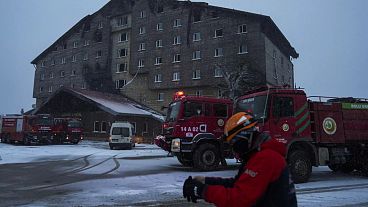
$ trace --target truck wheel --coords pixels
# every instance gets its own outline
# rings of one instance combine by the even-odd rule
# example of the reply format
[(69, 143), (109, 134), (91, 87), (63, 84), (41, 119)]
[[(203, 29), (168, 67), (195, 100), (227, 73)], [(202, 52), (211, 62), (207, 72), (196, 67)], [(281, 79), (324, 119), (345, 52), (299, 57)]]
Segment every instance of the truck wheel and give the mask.
[(109, 148), (110, 146), (110, 150), (114, 150), (114, 146), (110, 145)]
[(203, 171), (208, 171), (213, 170), (217, 168), (219, 164), (219, 153), (217, 148), (213, 144), (209, 144), (207, 143), (205, 144), (201, 144), (194, 152), (193, 159), (193, 163), (194, 167)]
[(288, 159), (289, 163), (290, 172), (293, 180), (296, 183), (303, 183), (308, 181), (311, 175), (312, 170), (312, 166), (311, 161), (307, 153), (301, 150), (294, 150), (290, 155)]
[(350, 172), (354, 171), (355, 167), (353, 162), (348, 162), (344, 164), (341, 166), (341, 171), (344, 173), (352, 173)]
[(329, 164), (328, 166), (333, 172), (337, 172), (341, 169), (341, 165), (337, 164)]
[(193, 160), (191, 160), (183, 159), (182, 155), (178, 154), (180, 155), (177, 155), (177, 158), (180, 163), (184, 166), (189, 167), (193, 166)]

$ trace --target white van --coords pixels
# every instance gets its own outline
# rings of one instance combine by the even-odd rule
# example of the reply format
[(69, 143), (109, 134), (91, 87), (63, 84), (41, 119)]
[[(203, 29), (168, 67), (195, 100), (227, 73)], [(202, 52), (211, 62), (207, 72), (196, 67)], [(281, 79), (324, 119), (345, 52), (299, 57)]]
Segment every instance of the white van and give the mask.
[(131, 148), (135, 146), (135, 144), (133, 141), (133, 134), (134, 130), (133, 125), (128, 122), (117, 122), (112, 124), (110, 131), (109, 145), (112, 150), (117, 147), (127, 149), (133, 149)]

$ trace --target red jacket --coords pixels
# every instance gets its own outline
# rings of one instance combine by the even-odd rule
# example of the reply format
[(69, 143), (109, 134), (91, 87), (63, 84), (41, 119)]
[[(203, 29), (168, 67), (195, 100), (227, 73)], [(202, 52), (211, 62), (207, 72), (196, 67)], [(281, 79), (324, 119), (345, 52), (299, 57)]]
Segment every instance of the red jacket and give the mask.
[[(221, 179), (222, 181), (218, 182), (214, 182), (206, 178), (206, 184), (210, 184), (205, 187), (203, 194), (205, 200), (218, 206), (230, 207), (231, 206), (240, 206), (244, 207), (257, 205), (264, 206), (266, 202), (261, 202), (264, 204), (259, 204), (263, 197), (267, 194), (273, 194), (268, 192), (272, 183), (281, 183), (277, 180), (281, 180), (281, 177), (289, 176), (287, 170), (287, 166), (284, 156), (285, 158), (286, 149), (284, 145), (274, 139), (270, 139), (261, 145), (261, 150), (253, 154), (248, 161), (242, 173), (238, 179), (232, 179), (233, 183), (229, 186), (223, 184), (225, 180), (232, 180), (230, 179)], [(282, 182), (289, 184), (289, 177), (285, 182), (285, 177)], [(283, 174), (285, 170), (287, 175)], [(274, 189), (279, 189), (279, 187), (275, 187)], [(212, 185), (215, 183), (220, 185)], [(295, 199), (295, 192), (294, 197)]]

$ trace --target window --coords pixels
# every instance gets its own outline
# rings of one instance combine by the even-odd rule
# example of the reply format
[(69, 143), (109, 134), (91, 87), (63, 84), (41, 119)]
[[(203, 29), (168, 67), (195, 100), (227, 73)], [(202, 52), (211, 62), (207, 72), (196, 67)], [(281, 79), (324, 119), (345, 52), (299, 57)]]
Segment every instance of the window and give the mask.
[(124, 26), (128, 24), (128, 17), (126, 16), (121, 16), (123, 17), (119, 17), (117, 23), (118, 26)]
[(174, 21), (174, 27), (178, 27), (182, 26), (181, 21), (181, 19), (177, 19), (175, 20)]
[(44, 89), (43, 87), (40, 87), (39, 90), (40, 93), (42, 93)]
[(146, 11), (141, 11), (140, 14), (140, 18), (145, 18), (146, 16)]
[(212, 11), (211, 13), (211, 17), (214, 18), (219, 18), (219, 14), (218, 11)]
[(223, 37), (223, 29), (216, 29), (215, 32), (215, 38), (219, 37)]
[(60, 71), (60, 77), (65, 77), (65, 71)]
[(217, 67), (215, 67), (215, 75), (213, 76), (218, 77), (223, 77), (223, 73), (221, 68)]
[(196, 22), (200, 22), (201, 20), (201, 15), (200, 11), (195, 11), (193, 17), (193, 22), (195, 23)]
[(155, 76), (155, 81), (154, 79), (155, 83), (159, 83), (162, 82), (162, 74), (158, 74), (156, 75)]
[(139, 68), (144, 67), (144, 60), (140, 59), (138, 62), (138, 67), (141, 67)]
[(217, 117), (227, 117), (227, 105), (223, 104), (214, 104), (213, 107), (214, 115)]
[(242, 24), (244, 25), (239, 25), (238, 28), (238, 33), (247, 33), (247, 28), (246, 24)]
[(50, 94), (53, 90), (53, 87), (51, 86), (48, 87), (48, 91)]
[(146, 122), (144, 122), (143, 129), (143, 133), (148, 133), (148, 123)]
[(282, 57), (280, 57), (281, 66), (283, 69), (284, 65), (284, 58)]
[(73, 44), (73, 48), (77, 48), (78, 46), (78, 41), (74, 41)]
[(146, 50), (145, 43), (140, 43), (138, 51), (142, 51)]
[(82, 88), (81, 86), (82, 89), (86, 89), (86, 83), (84, 81), (82, 84)]
[(116, 73), (127, 72), (127, 63), (119, 63), (121, 64), (117, 64), (117, 66)]
[(67, 43), (64, 43), (62, 47), (63, 47), (64, 50), (67, 49)]
[(157, 101), (164, 101), (164, 93), (158, 93), (158, 96)]
[(124, 87), (127, 83), (127, 81), (123, 79), (124, 80), (117, 80), (115, 81), (116, 85), (116, 89), (120, 89)]
[(162, 40), (157, 40), (156, 43), (156, 47), (158, 48), (162, 47)]
[(49, 75), (49, 78), (52, 79), (54, 78), (54, 73), (52, 71)]
[(140, 27), (139, 30), (139, 34), (145, 34), (146, 32), (146, 31), (145, 27)]
[(174, 39), (174, 43), (172, 44), (176, 45), (181, 44), (181, 37), (179, 36), (175, 36)]
[(76, 56), (74, 54), (72, 57), (72, 62), (76, 62), (77, 60)]
[(195, 51), (194, 53), (193, 51), (193, 56), (192, 60), (196, 60), (201, 59), (201, 52), (199, 51)]
[(243, 44), (239, 46), (239, 53), (237, 54), (244, 54), (248, 53), (247, 46), (246, 44)]
[(293, 98), (291, 97), (275, 97), (273, 100), (273, 116), (277, 118), (286, 117), (293, 117), (294, 115), (294, 111)]
[(104, 22), (100, 21), (98, 23), (98, 29), (102, 29), (103, 27), (103, 23)]
[(100, 122), (99, 121), (95, 121), (94, 124), (94, 132), (99, 132), (101, 130), (100, 126)]
[(41, 67), (45, 67), (45, 61), (41, 61)]
[(277, 59), (276, 58), (277, 55), (275, 50), (273, 50), (273, 57), (272, 55), (273, 59)]
[(180, 72), (175, 72), (173, 73), (173, 77), (172, 81), (179, 81), (180, 79)]
[(158, 5), (157, 12), (158, 13), (163, 13), (164, 11), (164, 9), (163, 5)]
[(45, 78), (45, 74), (42, 73), (40, 76), (40, 80), (44, 80)]
[(161, 65), (162, 63), (162, 57), (156, 57), (155, 64), (156, 65)]
[(187, 101), (184, 105), (184, 117), (188, 117), (197, 116), (203, 115), (203, 104), (201, 103), (192, 102)]
[(199, 32), (197, 32), (193, 34), (193, 41), (200, 41), (201, 40), (201, 36)]
[(119, 42), (121, 42), (128, 41), (128, 37), (127, 33), (121, 33), (119, 37)]
[(216, 48), (215, 51), (215, 57), (219, 57), (223, 56), (223, 48)]
[(71, 83), (71, 88), (75, 88), (75, 84), (73, 83)]
[(55, 59), (52, 59), (51, 64), (53, 67), (56, 63)]
[(61, 64), (66, 64), (66, 58), (64, 57), (62, 58), (61, 59)]
[(218, 99), (219, 98), (223, 97), (223, 93), (221, 89), (218, 89), (217, 94)]
[(200, 74), (200, 70), (195, 70), (194, 72), (193, 70), (193, 75), (192, 79), (197, 80), (201, 78)]
[(126, 57), (127, 55), (127, 49), (123, 48), (121, 49), (119, 49), (118, 52), (118, 57)]
[(158, 31), (162, 31), (163, 29), (163, 23), (158, 23), (156, 26), (156, 30)]
[(176, 63), (181, 61), (181, 55), (179, 54), (175, 54), (174, 57), (174, 61), (172, 62)]
[(83, 59), (84, 60), (88, 60), (88, 53), (85, 53)]
[(102, 55), (102, 51), (100, 50), (99, 49), (96, 53), (96, 58), (100, 58)]
[(88, 46), (90, 43), (90, 41), (88, 40), (84, 40), (84, 46)]
[(76, 74), (76, 70), (72, 70), (71, 75), (71, 76), (75, 76)]
[(195, 95), (198, 96), (202, 96), (203, 92), (202, 90), (199, 90), (195, 92)]

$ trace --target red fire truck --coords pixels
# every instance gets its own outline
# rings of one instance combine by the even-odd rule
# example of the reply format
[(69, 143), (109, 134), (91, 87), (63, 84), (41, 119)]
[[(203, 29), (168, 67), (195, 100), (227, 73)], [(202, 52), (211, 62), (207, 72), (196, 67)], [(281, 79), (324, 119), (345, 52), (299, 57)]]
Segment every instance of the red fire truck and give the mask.
[[(248, 92), (237, 100), (235, 104), (235, 112), (242, 111), (252, 112), (259, 123), (259, 131), (268, 133), (287, 146), (287, 159), (293, 179), (296, 183), (307, 182), (311, 174), (312, 166), (320, 166), (327, 165), (334, 171), (350, 172), (357, 169), (368, 176), (368, 99), (358, 98), (307, 97), (302, 89), (275, 88), (265, 87)], [(218, 166), (220, 159), (229, 156), (228, 148), (221, 143), (219, 138), (222, 131), (218, 134), (214, 134), (209, 127), (205, 133), (199, 133), (193, 137), (186, 136), (184, 126), (194, 126), (192, 117), (185, 117), (185, 112), (188, 107), (184, 107), (187, 101), (184, 96), (170, 104), (166, 121), (164, 125), (164, 135), (156, 139), (156, 143), (164, 149), (171, 152), (178, 157), (179, 161), (186, 161), (186, 163), (203, 170), (213, 169)], [(202, 123), (217, 122), (204, 116), (198, 124)], [(197, 97), (197, 104), (203, 106), (207, 105), (202, 97)], [(231, 101), (227, 101), (228, 114), (224, 121), (231, 115)], [(219, 103), (215, 98), (211, 105)], [(199, 144), (195, 140), (206, 141)], [(211, 108), (212, 114), (217, 110)], [(188, 100), (189, 104), (194, 101)]]
[(1, 141), (4, 143), (23, 143), (27, 145), (31, 143), (51, 143), (53, 138), (52, 134), (53, 120), (51, 116), (46, 114), (42, 115), (11, 115), (3, 116), (2, 118)]
[[(174, 97), (174, 101), (169, 105), (165, 122), (163, 124), (163, 134), (155, 138), (155, 144), (159, 146), (163, 149), (174, 154), (177, 158), (179, 162), (186, 166), (193, 166), (196, 168), (203, 170), (211, 170), (216, 169), (220, 161), (220, 154), (226, 156), (232, 154), (227, 150), (222, 150), (222, 143), (219, 138), (223, 133), (224, 125), (227, 120), (233, 113), (233, 102), (228, 99), (224, 99), (205, 97), (191, 96), (187, 96), (182, 92), (177, 92)], [(222, 151), (225, 153), (220, 153)]]
[(307, 97), (304, 91), (300, 89), (274, 88), (260, 88), (260, 89), (249, 92), (237, 100), (236, 105), (236, 111), (251, 111), (259, 122), (260, 131), (269, 133), (273, 137), (286, 144), (287, 148), (287, 159), (294, 181), (299, 183), (308, 181), (312, 170), (312, 166), (316, 166), (328, 165), (332, 170), (337, 171), (350, 172), (356, 169), (368, 175), (368, 99), (358, 98)]
[(83, 140), (83, 129), (82, 125), (81, 120), (80, 118), (72, 117), (62, 117), (60, 118), (54, 118), (54, 125), (53, 129), (54, 137), (54, 143), (59, 143), (61, 144), (67, 142), (74, 144), (78, 144), (80, 142), (79, 141)]

